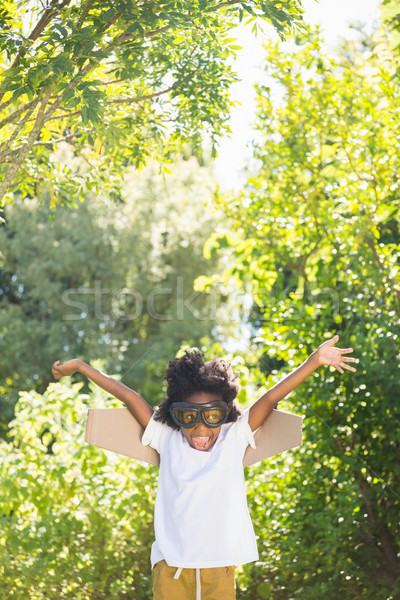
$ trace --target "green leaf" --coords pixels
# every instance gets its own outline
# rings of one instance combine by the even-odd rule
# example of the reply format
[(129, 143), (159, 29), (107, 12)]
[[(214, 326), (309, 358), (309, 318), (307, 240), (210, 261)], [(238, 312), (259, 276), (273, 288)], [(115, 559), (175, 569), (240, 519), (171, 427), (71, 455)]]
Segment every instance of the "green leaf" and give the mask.
[(269, 600), (271, 598), (271, 594), (272, 590), (271, 585), (267, 582), (263, 582), (257, 586), (257, 592), (261, 598)]

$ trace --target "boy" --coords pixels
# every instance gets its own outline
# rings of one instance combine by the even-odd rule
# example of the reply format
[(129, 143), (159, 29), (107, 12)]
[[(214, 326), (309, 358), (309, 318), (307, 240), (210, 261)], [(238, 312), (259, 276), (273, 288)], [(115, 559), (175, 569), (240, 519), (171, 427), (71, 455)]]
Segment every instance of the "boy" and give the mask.
[(344, 369), (356, 371), (346, 363), (357, 361), (344, 355), (353, 350), (334, 347), (340, 336), (336, 336), (318, 347), (305, 362), (267, 392), (242, 414), (234, 401), (239, 390), (237, 379), (230, 366), (221, 359), (205, 362), (198, 351), (186, 352), (184, 356), (170, 362), (166, 371), (167, 395), (157, 412), (133, 390), (91, 367), (78, 359), (53, 363), (52, 372), (56, 379), (79, 371), (101, 387), (122, 401), (145, 430), (142, 441), (158, 451), (161, 458), (155, 513), (155, 539), (151, 554), (154, 600), (235, 600), (234, 566), (258, 560), (256, 541), (247, 505), (242, 460), (248, 444), (254, 446), (253, 432), (260, 427), (278, 402), (294, 389), (321, 365), (332, 365), (342, 374)]

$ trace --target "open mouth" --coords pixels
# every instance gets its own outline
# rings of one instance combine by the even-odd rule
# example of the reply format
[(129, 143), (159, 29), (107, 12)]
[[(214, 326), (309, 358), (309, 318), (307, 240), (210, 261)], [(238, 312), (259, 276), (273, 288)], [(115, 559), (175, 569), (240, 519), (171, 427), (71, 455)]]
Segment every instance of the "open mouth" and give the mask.
[(200, 450), (206, 450), (209, 448), (211, 440), (211, 436), (197, 436), (190, 438), (192, 439), (193, 447)]

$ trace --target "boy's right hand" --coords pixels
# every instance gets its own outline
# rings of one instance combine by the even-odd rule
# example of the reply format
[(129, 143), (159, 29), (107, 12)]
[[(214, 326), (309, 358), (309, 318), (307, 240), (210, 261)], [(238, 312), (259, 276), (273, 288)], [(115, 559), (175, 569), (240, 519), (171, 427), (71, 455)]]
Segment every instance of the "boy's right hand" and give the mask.
[(69, 376), (74, 374), (75, 372), (79, 370), (79, 359), (73, 359), (60, 364), (60, 361), (55, 361), (52, 366), (52, 373), (55, 379), (59, 379), (65, 376)]

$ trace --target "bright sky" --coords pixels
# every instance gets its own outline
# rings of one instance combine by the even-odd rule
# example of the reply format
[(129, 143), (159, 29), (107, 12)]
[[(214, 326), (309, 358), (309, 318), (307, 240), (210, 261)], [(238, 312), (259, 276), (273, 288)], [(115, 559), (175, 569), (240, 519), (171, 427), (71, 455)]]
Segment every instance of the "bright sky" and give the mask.
[[(263, 38), (255, 38), (251, 31), (244, 27), (234, 29), (233, 35), (238, 38), (238, 45), (244, 46), (242, 50), (238, 52), (235, 68), (242, 81), (232, 88), (232, 98), (241, 104), (232, 110), (231, 123), (232, 135), (221, 142), (214, 168), (214, 174), (223, 189), (239, 189), (244, 180), (242, 169), (251, 156), (251, 150), (248, 146), (252, 138), (251, 124), (254, 118), (255, 103), (254, 98), (254, 83), (261, 78), (264, 51), (261, 47)], [(379, 0), (311, 0), (302, 0), (302, 5), (305, 10), (304, 17), (305, 22), (311, 24), (319, 24), (328, 50), (333, 49), (340, 38), (349, 37), (352, 33), (349, 28), (349, 23), (360, 22), (371, 27), (379, 21)], [(271, 27), (271, 37), (277, 40), (277, 35)]]

